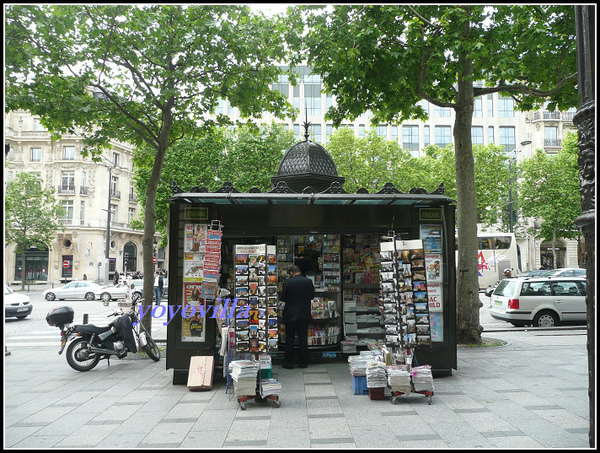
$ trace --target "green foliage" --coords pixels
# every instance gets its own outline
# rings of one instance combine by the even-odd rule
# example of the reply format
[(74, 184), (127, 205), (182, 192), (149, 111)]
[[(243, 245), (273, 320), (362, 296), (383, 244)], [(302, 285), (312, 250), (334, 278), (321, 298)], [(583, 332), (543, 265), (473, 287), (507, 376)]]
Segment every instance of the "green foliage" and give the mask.
[[(293, 133), (276, 124), (260, 128), (250, 124), (241, 126), (231, 133), (225, 127), (216, 127), (194, 137), (186, 137), (175, 143), (167, 154), (157, 191), (156, 207), (157, 217), (156, 227), (165, 237), (169, 207), (169, 199), (172, 195), (172, 182), (176, 181), (183, 190), (190, 190), (194, 187), (204, 187), (209, 191), (215, 191), (221, 187), (224, 182), (229, 181), (240, 191), (247, 191), (253, 187), (257, 187), (262, 191), (270, 190), (270, 178), (277, 173), (277, 168), (285, 151), (294, 143)], [(148, 147), (141, 147), (134, 150), (135, 177), (134, 183), (139, 202), (143, 207), (146, 203), (145, 192), (151, 173), (155, 151)], [(134, 225), (140, 226), (139, 220)]]
[[(59, 224), (59, 220), (63, 215), (64, 211), (60, 203), (55, 199), (53, 189), (49, 188), (43, 189), (41, 180), (34, 173), (20, 172), (15, 179), (8, 184), (5, 195), (5, 244), (16, 244), (16, 253), (21, 253), (22, 262), (21, 266), (23, 270), (22, 275), (26, 276), (25, 263), (25, 255), (23, 251), (33, 246), (41, 250), (47, 250), (52, 241), (56, 236), (56, 231), (65, 229)], [(25, 279), (21, 279), (23, 288), (25, 284)]]
[(224, 158), (219, 177), (220, 181), (230, 181), (235, 188), (243, 192), (255, 187), (263, 191), (271, 190), (271, 177), (277, 174), (278, 167), (284, 154), (296, 141), (293, 132), (286, 129), (281, 125), (273, 123), (269, 126), (264, 126), (260, 128), (250, 125), (238, 128), (230, 134), (229, 139), (230, 145)]
[(58, 221), (63, 215), (63, 208), (55, 198), (53, 189), (44, 189), (40, 180), (34, 173), (20, 172), (15, 179), (7, 185), (5, 200), (5, 240), (7, 244), (17, 243), (17, 254), (33, 245), (41, 250), (47, 250), (58, 229), (62, 229)]
[(520, 208), (524, 216), (542, 219), (540, 230), (530, 231), (544, 241), (550, 241), (556, 238), (574, 238), (580, 233), (574, 224), (575, 219), (581, 214), (581, 204), (579, 191), (577, 134), (571, 131), (564, 140), (562, 149), (555, 155), (545, 153), (543, 150), (537, 150), (534, 156), (523, 160), (519, 165), (518, 197)]

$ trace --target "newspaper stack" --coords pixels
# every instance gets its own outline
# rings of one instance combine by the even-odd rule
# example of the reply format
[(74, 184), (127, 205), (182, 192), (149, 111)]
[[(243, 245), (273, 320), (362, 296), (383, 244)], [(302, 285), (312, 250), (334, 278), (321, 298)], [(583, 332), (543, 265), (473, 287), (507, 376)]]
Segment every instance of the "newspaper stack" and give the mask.
[(269, 379), (264, 379), (260, 381), (260, 394), (262, 398), (264, 398), (270, 395), (280, 395), (282, 387), (280, 381), (272, 378)]
[(229, 365), (229, 371), (234, 383), (235, 397), (255, 395), (256, 393), (256, 385), (259, 368), (259, 362), (252, 360), (238, 360), (236, 361), (232, 361)]
[(348, 359), (350, 370), (350, 374), (354, 376), (366, 376), (366, 369), (369, 362), (373, 360), (370, 358), (366, 358), (363, 356), (358, 355), (356, 356), (349, 356)]
[(373, 361), (368, 364), (366, 371), (366, 380), (367, 388), (383, 388), (387, 386), (387, 378), (386, 367), (384, 363), (380, 362), (373, 362)]
[(415, 392), (424, 392), (426, 391), (433, 392), (433, 379), (430, 365), (425, 365), (417, 367), (413, 367), (411, 372), (413, 377), (412, 376), (413, 387)]
[(388, 375), (388, 383), (392, 392), (401, 392), (407, 394), (411, 392), (411, 374), (407, 369), (405, 365), (393, 365), (388, 367), (387, 371)]

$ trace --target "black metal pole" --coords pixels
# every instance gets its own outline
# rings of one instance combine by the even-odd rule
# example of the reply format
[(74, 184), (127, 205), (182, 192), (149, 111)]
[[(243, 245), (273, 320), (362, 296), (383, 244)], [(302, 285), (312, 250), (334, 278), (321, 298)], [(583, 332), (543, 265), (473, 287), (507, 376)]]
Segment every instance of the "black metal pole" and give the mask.
[(578, 158), (582, 215), (576, 219), (576, 225), (581, 229), (585, 239), (585, 257), (587, 277), (587, 292), (586, 296), (588, 333), (587, 338), (589, 389), (589, 448), (595, 448), (596, 444), (595, 433), (596, 399), (595, 364), (595, 346), (596, 342), (595, 325), (595, 186), (595, 53), (595, 20), (596, 16), (595, 5), (575, 6), (575, 18), (577, 54), (579, 108), (573, 119), (574, 124), (578, 126), (578, 142), (579, 154)]

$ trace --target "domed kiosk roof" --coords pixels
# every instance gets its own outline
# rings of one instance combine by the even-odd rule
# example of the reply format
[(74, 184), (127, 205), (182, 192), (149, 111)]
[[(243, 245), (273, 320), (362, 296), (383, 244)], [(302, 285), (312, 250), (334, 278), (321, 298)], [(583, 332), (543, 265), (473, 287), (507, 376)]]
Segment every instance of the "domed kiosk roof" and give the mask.
[(342, 185), (346, 178), (338, 176), (337, 169), (335, 164), (331, 156), (323, 146), (308, 140), (308, 125), (311, 123), (305, 123), (305, 140), (294, 145), (287, 150), (280, 163), (277, 175), (271, 178), (272, 186), (275, 187), (279, 181), (284, 181), (289, 188), (297, 192), (302, 192), (306, 189), (309, 188), (316, 192), (327, 190), (333, 182), (338, 182)]
[(330, 154), (319, 144), (307, 140), (297, 143), (288, 149), (281, 161), (277, 175), (280, 176), (306, 174), (314, 174), (332, 176), (338, 176), (337, 169), (335, 164)]

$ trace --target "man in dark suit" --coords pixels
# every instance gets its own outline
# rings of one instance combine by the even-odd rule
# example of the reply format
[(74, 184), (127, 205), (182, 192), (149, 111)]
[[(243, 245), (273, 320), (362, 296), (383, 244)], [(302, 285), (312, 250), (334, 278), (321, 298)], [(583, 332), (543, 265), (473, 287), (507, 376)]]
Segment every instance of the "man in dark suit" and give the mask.
[(283, 314), (283, 322), (285, 323), (286, 337), (285, 358), (283, 367), (289, 369), (293, 368), (293, 355), (295, 339), (296, 334), (298, 336), (299, 352), (299, 367), (306, 368), (308, 361), (308, 327), (311, 320), (311, 302), (314, 297), (314, 286), (311, 280), (301, 275), (300, 268), (295, 265), (290, 268), (290, 275), (292, 276), (285, 281), (281, 292), (280, 301), (285, 303)]

